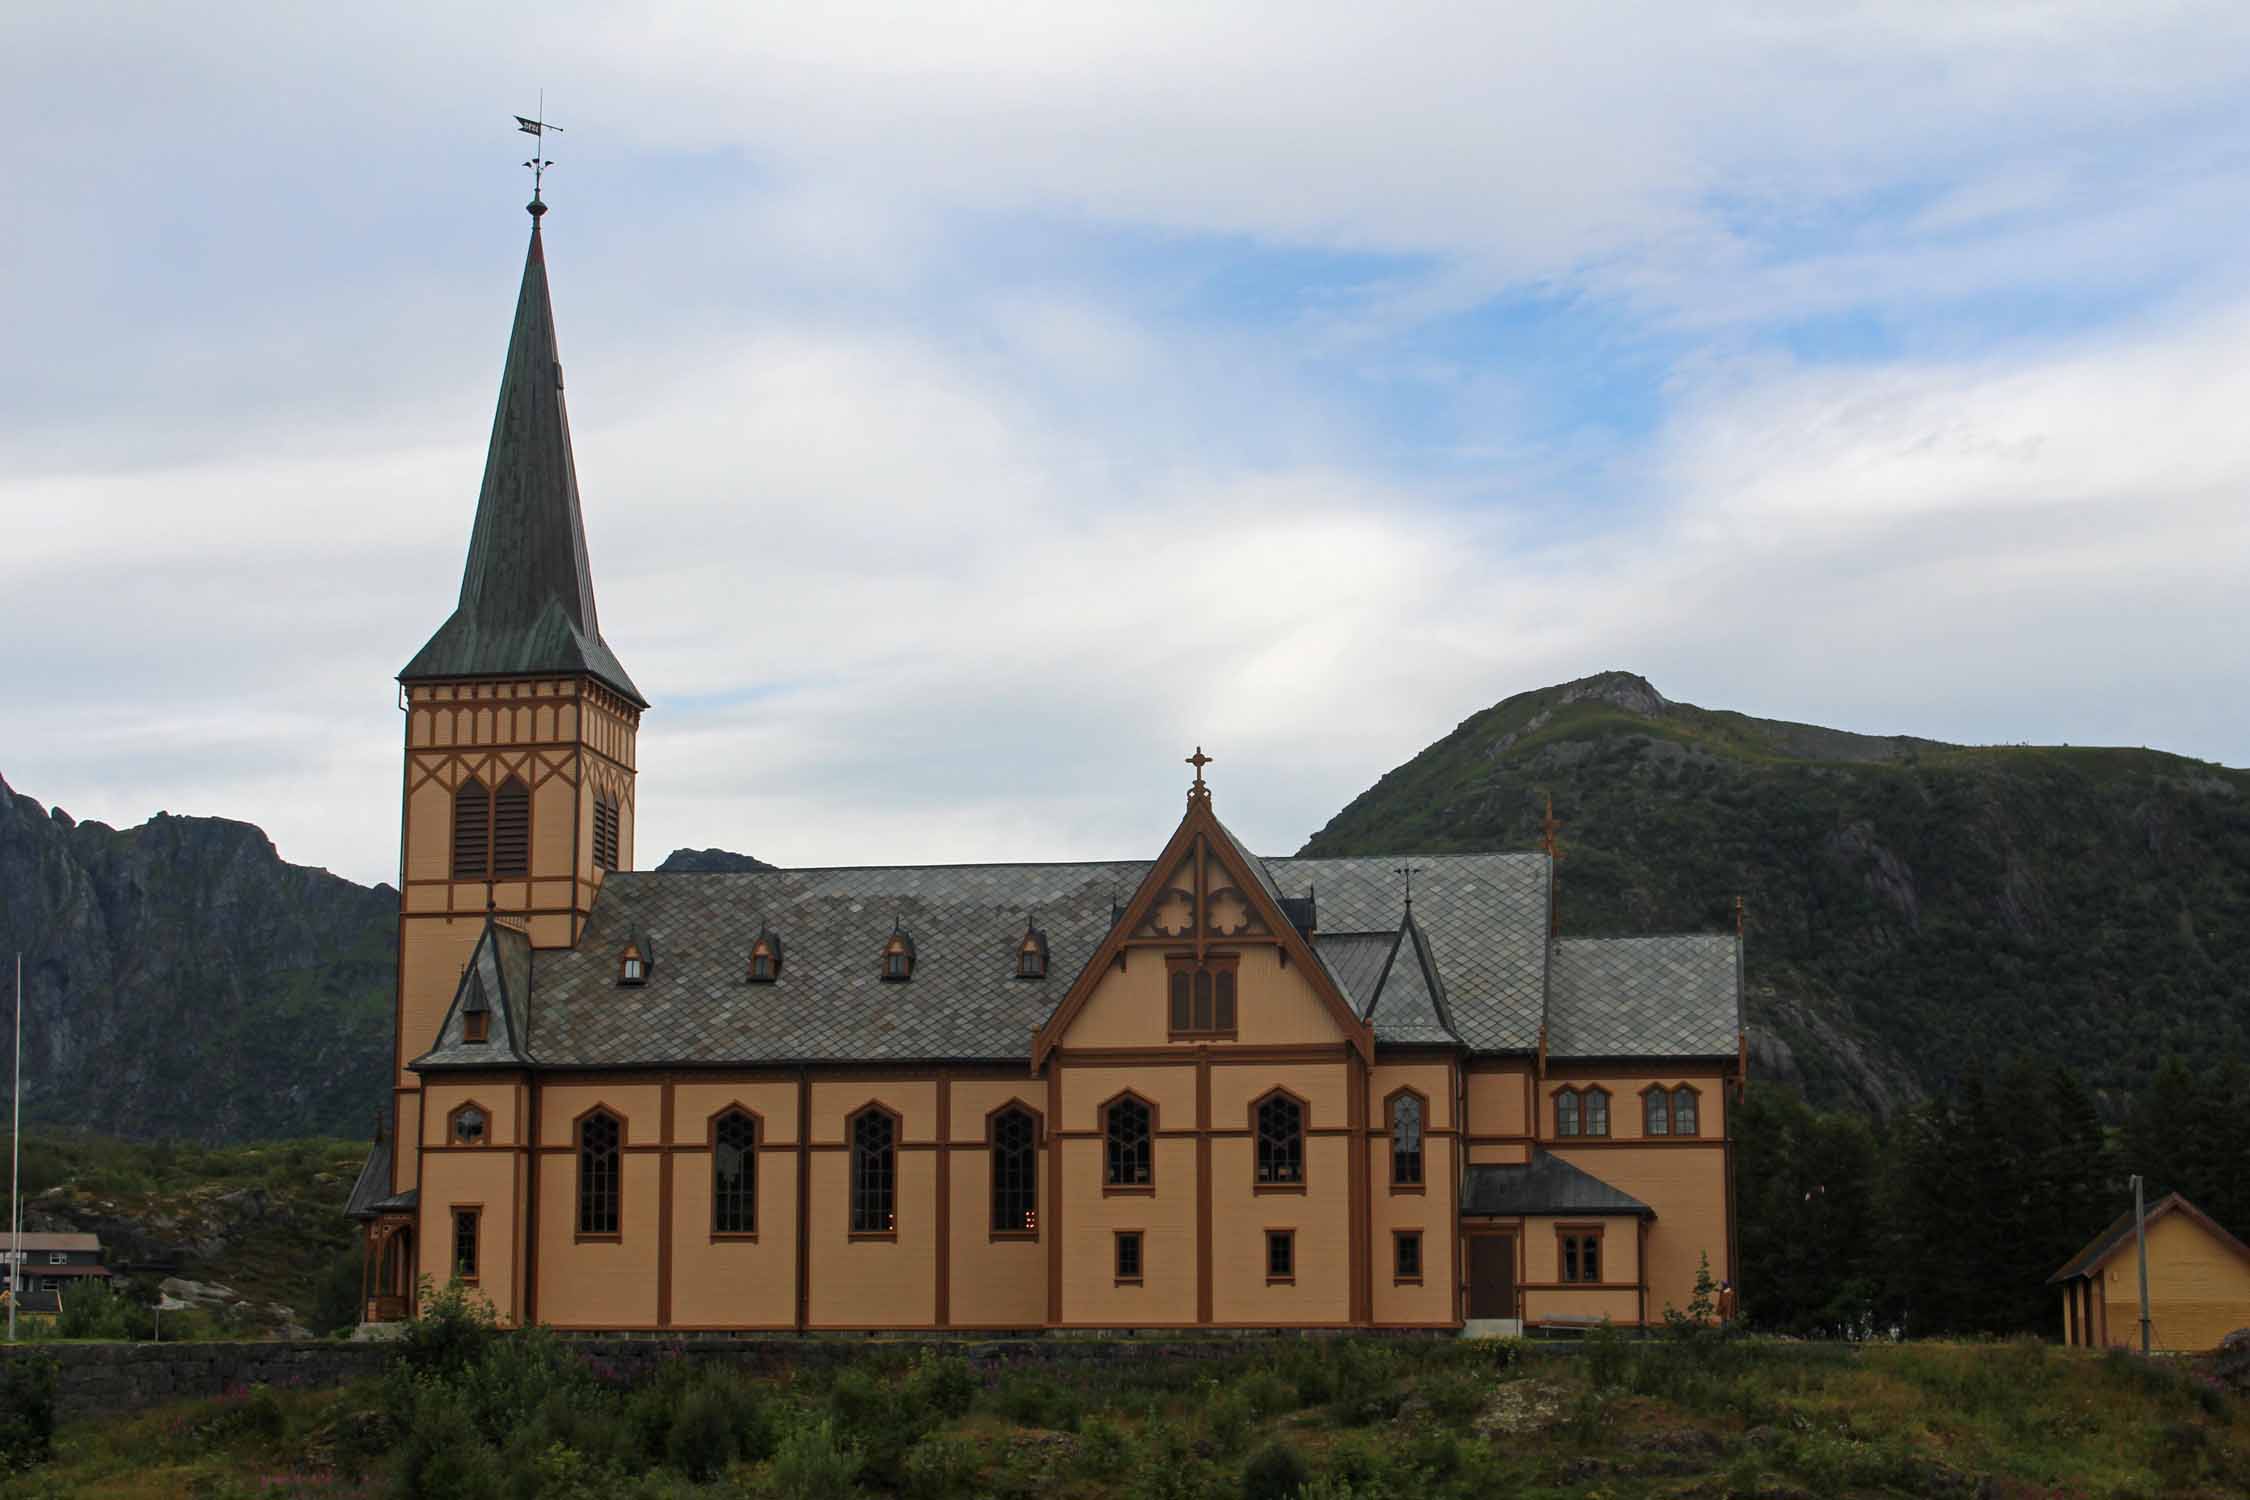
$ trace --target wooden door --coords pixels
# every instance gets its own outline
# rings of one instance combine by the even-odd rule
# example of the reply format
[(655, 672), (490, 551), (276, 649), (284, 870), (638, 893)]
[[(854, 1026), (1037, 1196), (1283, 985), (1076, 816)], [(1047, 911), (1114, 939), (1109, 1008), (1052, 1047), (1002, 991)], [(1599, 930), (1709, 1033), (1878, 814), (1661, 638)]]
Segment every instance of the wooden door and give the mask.
[(1469, 1240), (1469, 1262), (1470, 1276), (1468, 1316), (1471, 1320), (1517, 1317), (1515, 1287), (1515, 1241), (1513, 1235), (1473, 1235)]

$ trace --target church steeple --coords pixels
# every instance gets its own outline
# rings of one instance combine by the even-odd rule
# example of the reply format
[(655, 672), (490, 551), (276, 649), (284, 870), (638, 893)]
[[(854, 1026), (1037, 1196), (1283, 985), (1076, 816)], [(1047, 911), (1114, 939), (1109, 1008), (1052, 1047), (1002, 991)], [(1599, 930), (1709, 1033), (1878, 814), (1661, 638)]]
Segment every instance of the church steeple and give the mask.
[(647, 703), (600, 635), (569, 432), (540, 228), (544, 203), (529, 204), (533, 225), (458, 605), (453, 614), (399, 675), (401, 681), (546, 674), (590, 674), (642, 708)]

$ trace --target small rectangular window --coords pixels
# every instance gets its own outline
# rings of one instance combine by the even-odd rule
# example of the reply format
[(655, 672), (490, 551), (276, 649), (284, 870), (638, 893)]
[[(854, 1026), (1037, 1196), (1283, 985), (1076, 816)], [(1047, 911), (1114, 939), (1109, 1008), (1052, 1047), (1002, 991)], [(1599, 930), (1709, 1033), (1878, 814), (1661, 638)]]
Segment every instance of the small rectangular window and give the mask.
[(1139, 1283), (1143, 1280), (1142, 1237), (1140, 1231), (1116, 1231), (1115, 1236), (1115, 1279), (1120, 1283)]
[(1293, 1230), (1268, 1230), (1267, 1235), (1267, 1279), (1269, 1283), (1294, 1281)]
[(478, 1277), (478, 1247), (479, 1211), (473, 1208), (456, 1208), (453, 1212), (453, 1275), (464, 1282), (474, 1282)]
[(464, 1038), (466, 1042), (474, 1044), (486, 1043), (489, 1039), (489, 1012), (478, 1011), (466, 1014), (464, 1018)]
[(1567, 1283), (1598, 1283), (1602, 1280), (1600, 1252), (1601, 1233), (1597, 1230), (1580, 1230), (1559, 1233), (1561, 1280)]
[(1422, 1277), (1422, 1239), (1420, 1231), (1396, 1231), (1394, 1235), (1394, 1279), (1403, 1282), (1419, 1282)]
[(63, 1265), (68, 1264), (69, 1257), (67, 1252), (50, 1252), (48, 1256), (48, 1264), (53, 1265)]

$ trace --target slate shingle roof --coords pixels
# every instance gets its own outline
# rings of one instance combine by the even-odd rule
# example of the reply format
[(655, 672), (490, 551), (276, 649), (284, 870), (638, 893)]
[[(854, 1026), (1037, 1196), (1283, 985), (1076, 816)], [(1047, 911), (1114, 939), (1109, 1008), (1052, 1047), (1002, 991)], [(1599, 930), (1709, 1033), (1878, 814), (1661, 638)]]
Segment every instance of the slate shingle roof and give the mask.
[(1651, 1207), (1555, 1155), (1535, 1149), (1529, 1162), (1521, 1165), (1487, 1164), (1467, 1168), (1461, 1213), (1470, 1216), (1513, 1216), (1570, 1214), (1656, 1216)]
[[(520, 1066), (530, 1061), (524, 1049), (524, 1018), (530, 990), (531, 950), (528, 937), (521, 930), (489, 920), (464, 970), (452, 1004), (440, 1028), (437, 1046), (409, 1065), (418, 1068)], [(487, 1042), (474, 1044), (466, 1040), (464, 1016), (482, 1008), (490, 1017)]]
[(392, 1149), (389, 1138), (375, 1142), (355, 1181), (348, 1197), (345, 1212), (347, 1217), (364, 1220), (374, 1217), (379, 1204), (389, 1195), (392, 1164)]
[[(532, 951), (512, 929), (495, 927), (472, 965), (495, 1014), (492, 1043), (476, 1048), (460, 1041), (459, 1001), (422, 1067), (489, 1065), (519, 1055), (542, 1067), (872, 1061), (1027, 1060), (1030, 1040), (1110, 931), (1115, 909), (1148, 875), (1146, 861), (610, 874), (577, 947)], [(1529, 1052), (1537, 1046), (1548, 980), (1549, 862), (1538, 853), (1417, 856), (1412, 925), (1403, 925), (1405, 886), (1395, 857), (1257, 860), (1268, 893), (1291, 899), (1317, 893), (1321, 924), (1313, 947), (1350, 1003), (1388, 1045), (1464, 1045), (1481, 1052)], [(1733, 1053), (1736, 992), (1691, 963), (1683, 992), (1651, 988), (1664, 965), (1629, 964), (1633, 985), (1608, 985), (1617, 964), (1562, 963), (1574, 984), (1560, 1009), (1566, 1034), (1601, 1039), (1603, 1055)], [(1045, 978), (1017, 978), (1013, 958), (1028, 916), (1046, 933), (1050, 960)], [(916, 961), (909, 981), (880, 979), (880, 952), (895, 926), (915, 935)], [(762, 928), (780, 938), (785, 957), (775, 983), (748, 983), (747, 954)], [(654, 956), (644, 985), (619, 985), (617, 959), (628, 941)], [(1732, 939), (1653, 939), (1694, 956)], [(1588, 958), (1616, 957), (1604, 944), (1590, 944)]]
[(646, 702), (601, 636), (593, 592), (540, 234), (535, 216), (457, 609), (400, 673), (400, 681), (503, 674), (588, 673), (640, 705)]
[(1547, 1012), (1549, 1058), (1635, 1057), (1731, 1057), (1736, 1054), (1740, 1029), (1739, 940), (1735, 935), (1693, 934), (1626, 938), (1568, 938), (1555, 942)]

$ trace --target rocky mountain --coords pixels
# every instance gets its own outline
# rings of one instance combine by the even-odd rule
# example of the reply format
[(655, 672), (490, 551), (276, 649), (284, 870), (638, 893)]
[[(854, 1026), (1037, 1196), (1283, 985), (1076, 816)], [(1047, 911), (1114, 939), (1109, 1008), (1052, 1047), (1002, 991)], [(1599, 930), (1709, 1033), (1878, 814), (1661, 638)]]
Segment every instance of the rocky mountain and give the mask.
[(20, 949), (25, 964), (24, 1111), (27, 1122), (124, 1136), (208, 1141), (322, 1134), (364, 1138), (385, 1093), (398, 893), (283, 862), (258, 827), (224, 819), (159, 815), (125, 831), (51, 811), (0, 784), (0, 962)]
[(777, 869), (774, 865), (751, 856), (716, 848), (697, 850), (682, 848), (674, 851), (656, 868), (656, 872), (741, 873)]
[(1305, 845), (1306, 855), (1533, 848), (1551, 796), (1565, 858), (1558, 869), (1562, 929), (1573, 934), (1727, 928), (1744, 898), (1754, 1071), (1801, 1082), (1815, 1101), (1883, 1111), (1957, 1081), (1970, 1066), (2021, 1055), (2071, 1064), (2113, 1103), (2171, 1052), (2196, 1060), (2250, 1052), (2250, 870), (2250, 773), (2144, 749), (1956, 746), (1918, 738), (1869, 736), (1672, 703), (1640, 676), (1614, 672), (1515, 696), (1475, 715), (1358, 797)]

